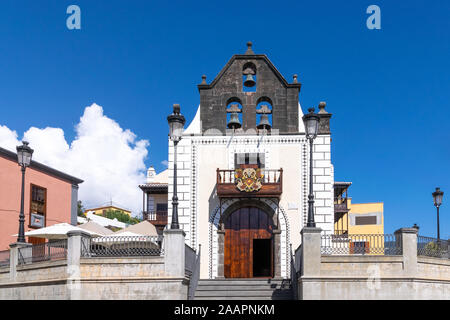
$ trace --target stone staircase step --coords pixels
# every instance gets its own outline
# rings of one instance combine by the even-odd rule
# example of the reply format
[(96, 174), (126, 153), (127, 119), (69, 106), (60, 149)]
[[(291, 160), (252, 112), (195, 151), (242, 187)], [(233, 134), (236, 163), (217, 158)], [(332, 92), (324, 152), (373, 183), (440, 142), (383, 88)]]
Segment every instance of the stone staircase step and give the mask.
[(292, 288), (289, 280), (283, 279), (256, 279), (234, 278), (232, 279), (203, 279), (199, 280), (195, 295), (195, 299), (206, 300), (285, 300), (289, 300), (293, 298)]
[(275, 290), (290, 290), (290, 288), (282, 288), (279, 286), (273, 287), (269, 287), (266, 285), (201, 285), (197, 287), (198, 292), (199, 291), (203, 291), (218, 290), (218, 291), (225, 290), (232, 290), (236, 291), (243, 290), (241, 291), (250, 290), (272, 291)]
[(291, 297), (285, 298), (280, 298), (274, 297), (276, 298), (270, 297), (195, 297), (195, 300), (213, 300), (217, 301), (222, 300), (220, 301), (239, 300), (291, 300)]
[(195, 295), (198, 296), (227, 296), (225, 297), (234, 296), (272, 296), (273, 292), (273, 291), (250, 290), (248, 290), (239, 291), (235, 290), (231, 291), (223, 290), (218, 291), (212, 290), (210, 291), (197, 291)]

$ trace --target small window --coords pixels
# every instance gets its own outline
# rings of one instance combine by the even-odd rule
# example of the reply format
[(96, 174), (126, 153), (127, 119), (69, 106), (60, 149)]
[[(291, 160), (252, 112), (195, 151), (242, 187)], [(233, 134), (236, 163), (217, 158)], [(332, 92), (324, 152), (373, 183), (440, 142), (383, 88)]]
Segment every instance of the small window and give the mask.
[(44, 227), (45, 225), (46, 207), (47, 203), (46, 194), (47, 196), (46, 189), (32, 184), (31, 187), (30, 215), (30, 226), (37, 228)]
[(355, 219), (355, 225), (376, 225), (377, 223), (377, 217), (375, 216), (359, 216), (361, 217), (356, 216)]
[(162, 211), (163, 212), (167, 212), (168, 208), (168, 204), (166, 203), (159, 203), (156, 205), (157, 211), (158, 212)]
[(265, 154), (263, 153), (236, 153), (235, 156), (235, 160), (234, 162), (235, 168), (239, 168), (247, 166), (254, 166), (258, 168), (265, 168)]

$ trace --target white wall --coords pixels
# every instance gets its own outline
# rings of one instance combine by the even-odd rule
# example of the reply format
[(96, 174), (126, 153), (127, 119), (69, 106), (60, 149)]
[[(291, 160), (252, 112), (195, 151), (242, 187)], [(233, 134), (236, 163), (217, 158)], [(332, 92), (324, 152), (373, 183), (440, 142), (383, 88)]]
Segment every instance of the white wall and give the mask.
[[(178, 209), (180, 226), (186, 233), (186, 243), (197, 250), (198, 244), (202, 244), (201, 265), (201, 278), (215, 277), (217, 273), (217, 246), (216, 227), (209, 222), (212, 215), (218, 210), (219, 202), (215, 191), (216, 179), (216, 169), (233, 169), (234, 163), (234, 153), (265, 153), (266, 169), (278, 169), (283, 168), (283, 192), (280, 203), (280, 223), (284, 229), (281, 238), (282, 262), (282, 275), (289, 276), (289, 244), (292, 243), (293, 248), (297, 248), (301, 241), (300, 231), (307, 221), (307, 215), (309, 179), (309, 146), (303, 134), (283, 136), (246, 136), (184, 136), (177, 146), (177, 169), (179, 205)], [(322, 135), (315, 138), (313, 151), (315, 208), (316, 212), (315, 217), (317, 226), (323, 229), (325, 233), (331, 233), (333, 229), (334, 214), (333, 197), (333, 188), (334, 179), (330, 156), (330, 135)], [(172, 211), (171, 201), (173, 193), (173, 144), (169, 140), (169, 186), (168, 190), (169, 208), (169, 221), (171, 221)]]

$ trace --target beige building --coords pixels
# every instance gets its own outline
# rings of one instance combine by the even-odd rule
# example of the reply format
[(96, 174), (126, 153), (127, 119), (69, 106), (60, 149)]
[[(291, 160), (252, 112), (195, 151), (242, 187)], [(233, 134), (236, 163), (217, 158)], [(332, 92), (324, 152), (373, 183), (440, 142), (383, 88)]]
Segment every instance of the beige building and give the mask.
[(161, 235), (168, 222), (168, 178), (169, 170), (167, 169), (157, 174), (154, 168), (150, 167), (147, 172), (147, 179), (145, 184), (139, 185), (139, 187), (143, 192), (143, 220), (146, 220), (152, 223), (156, 228), (159, 234)]
[(111, 200), (111, 202), (101, 206), (87, 209), (85, 209), (84, 214), (86, 217), (87, 212), (93, 212), (94, 214), (103, 216), (105, 215), (107, 211), (119, 211), (130, 216), (131, 216), (131, 210), (123, 208), (117, 205), (115, 205)]

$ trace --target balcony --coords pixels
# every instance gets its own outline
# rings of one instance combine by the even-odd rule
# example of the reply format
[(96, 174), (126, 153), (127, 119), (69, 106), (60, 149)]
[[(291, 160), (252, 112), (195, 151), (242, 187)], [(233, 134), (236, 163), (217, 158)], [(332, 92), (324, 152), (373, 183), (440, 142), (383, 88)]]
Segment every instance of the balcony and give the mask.
[(347, 201), (343, 201), (342, 203), (335, 203), (334, 206), (334, 212), (337, 213), (347, 213), (349, 210), (347, 206)]
[(237, 173), (237, 170), (223, 170), (217, 169), (217, 195), (221, 198), (246, 197), (279, 197), (282, 193), (282, 183), (283, 169), (259, 169), (259, 176), (257, 176), (257, 185), (254, 189), (250, 188), (243, 190), (238, 187), (239, 178), (236, 177)]
[(143, 214), (143, 219), (148, 221), (154, 225), (157, 226), (167, 225), (168, 221), (168, 212), (166, 211), (144, 211)]

